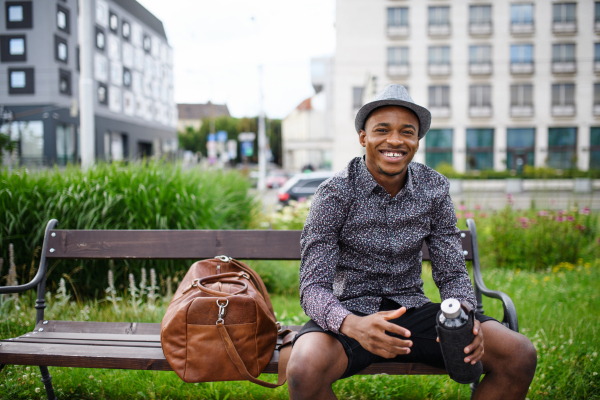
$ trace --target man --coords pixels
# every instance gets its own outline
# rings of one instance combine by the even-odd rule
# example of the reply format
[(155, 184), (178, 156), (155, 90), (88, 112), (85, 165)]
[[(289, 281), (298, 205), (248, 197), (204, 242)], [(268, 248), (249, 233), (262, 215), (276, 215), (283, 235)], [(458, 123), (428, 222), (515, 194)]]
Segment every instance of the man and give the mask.
[[(415, 104), (402, 85), (389, 85), (357, 113), (355, 124), (361, 145), (367, 150), (364, 158), (354, 158), (343, 171), (321, 185), (315, 194), (301, 239), (300, 291), (302, 308), (311, 319), (296, 336), (287, 371), (291, 399), (336, 399), (331, 387), (336, 380), (352, 376), (373, 363), (388, 361), (419, 362), (445, 368), (435, 329), (435, 317), (440, 307), (425, 297), (422, 286), (420, 249), (424, 240), (430, 251), (433, 277), (443, 299), (454, 298), (476, 305), (474, 293), (466, 268), (447, 178), (424, 165), (411, 162), (429, 128), (431, 117), (428, 110)], [(474, 364), (481, 359), (485, 376), (475, 393), (474, 399), (524, 399), (535, 371), (537, 357), (534, 347), (526, 337), (510, 330), (492, 318), (477, 314), (473, 330), (474, 340), (465, 350), (464, 362)]]

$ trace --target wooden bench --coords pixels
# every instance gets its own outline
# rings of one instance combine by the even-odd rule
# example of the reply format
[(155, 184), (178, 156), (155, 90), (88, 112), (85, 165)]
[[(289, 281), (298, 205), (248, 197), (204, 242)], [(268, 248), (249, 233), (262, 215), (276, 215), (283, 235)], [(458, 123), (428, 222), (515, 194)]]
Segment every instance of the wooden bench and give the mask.
[[(94, 259), (184, 259), (193, 261), (223, 255), (245, 260), (300, 260), (300, 231), (245, 230), (63, 230), (57, 229), (58, 221), (51, 219), (46, 228), (39, 269), (31, 282), (18, 286), (0, 288), (0, 294), (23, 292), (37, 286), (36, 323), (34, 331), (16, 338), (5, 338), (0, 341), (0, 369), (7, 364), (39, 366), (48, 399), (55, 399), (48, 366), (170, 371), (170, 367), (164, 357), (160, 343), (160, 323), (48, 321), (44, 319), (46, 274), (50, 260), (67, 259), (89, 260)], [(502, 301), (504, 309), (503, 323), (514, 331), (518, 331), (517, 315), (513, 302), (506, 294), (487, 289), (482, 279), (474, 220), (467, 220), (469, 230), (461, 232), (463, 249), (466, 260), (472, 261), (473, 267), (478, 311), (483, 313), (482, 294)], [(447, 371), (416, 363), (393, 363), (373, 364), (360, 374), (420, 375), (429, 374), (446, 374)], [(264, 373), (277, 373), (278, 351), (275, 352)], [(430, 260), (427, 248), (424, 244), (422, 251), (424, 260)], [(288, 326), (294, 330), (299, 330), (301, 326)]]

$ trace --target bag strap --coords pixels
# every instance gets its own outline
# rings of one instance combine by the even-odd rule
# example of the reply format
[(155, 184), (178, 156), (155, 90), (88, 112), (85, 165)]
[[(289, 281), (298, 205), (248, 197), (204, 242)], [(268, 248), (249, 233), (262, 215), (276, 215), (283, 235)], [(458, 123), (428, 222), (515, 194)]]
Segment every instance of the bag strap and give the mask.
[(267, 388), (276, 388), (282, 385), (286, 382), (286, 370), (291, 351), (291, 343), (296, 333), (291, 331), (284, 336), (283, 342), (280, 346), (280, 351), (278, 365), (278, 382), (274, 384), (260, 380), (252, 376), (247, 369), (243, 361), (239, 355), (223, 323), (217, 323), (217, 327), (229, 357), (243, 377), (249, 381)]
[(238, 259), (231, 258), (229, 263), (232, 263), (241, 269), (247, 272), (252, 276), (253, 280), (259, 287), (257, 288), (263, 297), (265, 301), (270, 312), (274, 315), (274, 310), (267, 290), (262, 280), (258, 274), (251, 268), (245, 264), (237, 260)]

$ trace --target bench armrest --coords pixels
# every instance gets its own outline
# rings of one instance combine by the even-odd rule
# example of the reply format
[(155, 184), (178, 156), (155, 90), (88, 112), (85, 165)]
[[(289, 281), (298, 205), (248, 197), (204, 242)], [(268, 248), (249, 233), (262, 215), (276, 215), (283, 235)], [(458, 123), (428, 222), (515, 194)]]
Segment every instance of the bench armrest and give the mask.
[(475, 287), (474, 287), (477, 300), (477, 311), (482, 312), (483, 314), (482, 298), (482, 294), (488, 297), (499, 299), (503, 303), (504, 316), (502, 322), (505, 325), (515, 332), (519, 332), (517, 314), (515, 306), (511, 298), (506, 294), (502, 292), (488, 289), (483, 280), (479, 259), (476, 228), (474, 220), (470, 218), (466, 220), (468, 228), (472, 235), (473, 253), (473, 274), (475, 283)]

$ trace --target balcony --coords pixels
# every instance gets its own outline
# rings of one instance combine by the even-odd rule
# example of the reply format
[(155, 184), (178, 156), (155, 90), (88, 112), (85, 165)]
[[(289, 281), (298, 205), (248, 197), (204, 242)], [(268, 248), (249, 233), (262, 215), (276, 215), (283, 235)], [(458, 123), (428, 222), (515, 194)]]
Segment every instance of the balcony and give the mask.
[(594, 28), (594, 29), (596, 33), (600, 33), (600, 21), (595, 21)]
[(511, 33), (514, 35), (530, 35), (534, 33), (535, 32), (535, 28), (533, 23), (514, 23), (516, 24), (511, 24)]
[(388, 65), (387, 70), (387, 72), (388, 76), (393, 77), (404, 77), (409, 75), (409, 70), (410, 72), (409, 65), (407, 64), (403, 64), (399, 65)]
[(600, 116), (600, 104), (595, 104), (593, 108), (593, 115), (596, 116)]
[(445, 37), (450, 36), (451, 32), (451, 27), (450, 23), (445, 25), (429, 25), (429, 29), (428, 30), (429, 36), (436, 37)]
[(475, 36), (487, 36), (491, 35), (493, 31), (493, 27), (491, 22), (487, 22), (489, 23), (473, 23), (469, 25), (469, 31), (470, 35)]
[(472, 118), (487, 118), (492, 116), (492, 110), (491, 106), (470, 106), (469, 111), (469, 116)]
[(492, 64), (489, 62), (485, 63), (470, 63), (469, 68), (469, 73), (472, 75), (488, 75), (492, 74), (492, 69), (493, 71)]
[(575, 106), (573, 105), (553, 105), (552, 108), (552, 116), (557, 117), (570, 117), (575, 116)]
[(512, 74), (533, 74), (534, 72), (534, 63), (532, 62), (522, 62), (518, 63), (511, 63), (510, 69)]
[(429, 111), (430, 111), (433, 118), (449, 118), (451, 113), (450, 112), (450, 107), (448, 106), (430, 106)]
[(510, 113), (511, 117), (518, 118), (534, 117), (534, 110), (532, 105), (512, 105), (510, 108)]
[(570, 61), (566, 62), (552, 62), (552, 72), (555, 73), (559, 74), (564, 73), (575, 73), (576, 71), (576, 63), (573, 61)]
[(409, 35), (409, 27), (407, 26), (388, 26), (387, 29), (387, 34), (389, 38), (401, 38), (408, 37)]
[(577, 31), (577, 27), (576, 22), (572, 21), (574, 22), (554, 22), (552, 28), (553, 29), (553, 33), (563, 35), (571, 34), (575, 34)]
[(595, 61), (594, 64), (594, 72), (599, 73), (600, 73), (600, 61)]
[(428, 68), (428, 72), (430, 76), (445, 76), (450, 75), (451, 71), (451, 67), (449, 63), (447, 64), (429, 64)]

